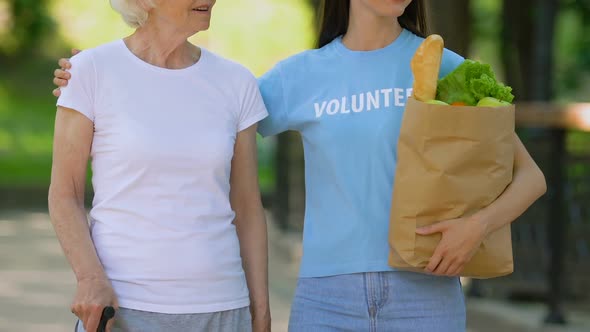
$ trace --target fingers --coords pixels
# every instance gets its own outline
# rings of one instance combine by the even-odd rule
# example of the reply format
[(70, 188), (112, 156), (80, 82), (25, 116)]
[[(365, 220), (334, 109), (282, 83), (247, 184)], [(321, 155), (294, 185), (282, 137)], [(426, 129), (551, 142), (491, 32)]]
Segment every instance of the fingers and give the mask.
[(448, 275), (448, 270), (452, 263), (452, 260), (447, 257), (443, 257), (441, 261), (434, 271), (433, 272), (434, 274), (439, 275)]
[(101, 306), (96, 305), (92, 305), (87, 307), (88, 308), (85, 322), (84, 326), (86, 331), (97, 331), (102, 314), (103, 307)]
[(114, 324), (115, 318), (113, 318), (109, 320), (106, 326), (106, 330), (104, 331), (108, 332), (112, 332), (112, 331)]
[(84, 310), (83, 306), (78, 304), (72, 306), (71, 311), (81, 322), (84, 327), (85, 331), (86, 329), (86, 323), (87, 319), (86, 310)]
[(62, 79), (58, 78), (54, 78), (53, 81), (54, 84), (59, 87), (63, 87), (67, 86), (68, 82), (67, 80)]
[(68, 72), (62, 69), (57, 69), (54, 71), (54, 75), (56, 78), (60, 78), (63, 79), (68, 80), (71, 78), (71, 74)]
[(460, 276), (462, 273), (464, 268), (464, 264), (461, 264), (460, 262), (456, 262), (450, 266), (448, 271), (448, 275), (451, 276)]
[(443, 256), (439, 247), (438, 246), (433, 255), (429, 261), (429, 263), (425, 269), (427, 272), (432, 273), (435, 271), (441, 262), (443, 258)]
[(97, 331), (99, 324), (102, 314), (103, 307), (99, 305), (84, 305), (78, 304), (72, 306), (72, 313), (78, 317), (82, 323), (86, 331)]
[(71, 64), (67, 58), (63, 58), (58, 61), (58, 65), (63, 69), (69, 69), (71, 68)]
[(416, 233), (422, 235), (429, 235), (437, 233), (441, 233), (445, 231), (448, 227), (450, 225), (451, 221), (443, 221), (427, 226), (421, 227), (416, 229)]
[(70, 73), (62, 69), (56, 69), (54, 72), (54, 76), (53, 82), (58, 88), (53, 90), (52, 92), (54, 96), (58, 97), (62, 94), (61, 93), (60, 87), (64, 87), (68, 85), (68, 81), (71, 77)]
[(468, 260), (464, 259), (459, 256), (455, 257), (443, 257), (437, 268), (433, 272), (434, 274), (444, 276), (459, 276), (463, 271)]

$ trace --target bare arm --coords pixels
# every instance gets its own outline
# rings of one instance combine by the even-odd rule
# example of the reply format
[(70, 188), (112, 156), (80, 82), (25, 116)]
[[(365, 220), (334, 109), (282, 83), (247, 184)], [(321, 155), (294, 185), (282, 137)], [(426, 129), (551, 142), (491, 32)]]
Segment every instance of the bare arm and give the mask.
[(491, 233), (512, 222), (525, 212), (534, 202), (547, 191), (545, 177), (524, 146), (518, 136), (514, 133), (515, 148), (514, 171), (512, 182), (500, 196), (491, 204), (470, 217), (444, 221), (436, 224), (418, 229), (417, 233), (424, 235), (436, 233), (443, 233), (442, 238), (427, 266), (425, 271), (440, 275), (459, 275), (465, 265), (473, 256), (485, 238)]
[(544, 175), (532, 158), (517, 135), (515, 133), (515, 168), (512, 182), (498, 199), (492, 204), (478, 212), (473, 218), (481, 221), (485, 226), (487, 235), (499, 229), (503, 226), (512, 222), (521, 215), (539, 198), (546, 192), (547, 188)]
[(268, 251), (266, 222), (258, 183), (256, 137), (256, 124), (247, 129), (240, 132), (237, 136), (231, 170), (231, 191), (230, 195), (232, 207), (236, 213), (235, 223), (239, 240), (243, 264), (250, 293), (252, 318), (255, 332), (270, 331), (270, 316), (268, 286)]
[(51, 182), (49, 193), (49, 210), (52, 223), (63, 250), (76, 276), (78, 283), (77, 293), (71, 310), (83, 321), (87, 330), (92, 331), (96, 330), (102, 309), (105, 305), (116, 305), (113, 292), (102, 267), (91, 239), (84, 206), (84, 196), (87, 165), (93, 137), (93, 123), (75, 110), (59, 107), (56, 115)]

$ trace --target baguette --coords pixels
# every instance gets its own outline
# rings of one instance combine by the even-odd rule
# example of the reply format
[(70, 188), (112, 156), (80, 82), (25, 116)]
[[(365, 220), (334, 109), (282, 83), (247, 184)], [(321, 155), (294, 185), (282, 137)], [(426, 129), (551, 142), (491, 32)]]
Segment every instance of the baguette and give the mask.
[(411, 61), (411, 68), (414, 76), (413, 93), (413, 97), (417, 100), (424, 102), (436, 99), (437, 83), (441, 64), (444, 45), (443, 37), (434, 34), (427, 37), (419, 47)]

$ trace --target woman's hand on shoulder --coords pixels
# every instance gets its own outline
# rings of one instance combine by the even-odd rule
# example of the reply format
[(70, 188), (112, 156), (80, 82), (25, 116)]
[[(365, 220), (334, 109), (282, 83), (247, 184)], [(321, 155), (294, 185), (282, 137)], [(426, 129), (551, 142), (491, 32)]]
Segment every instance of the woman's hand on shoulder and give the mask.
[[(71, 77), (70, 73), (67, 70), (71, 68), (71, 64), (68, 58), (61, 58), (58, 62), (58, 67), (54, 72), (54, 76), (53, 83), (58, 87), (53, 90), (53, 95), (57, 97), (61, 96), (61, 92), (60, 88), (67, 86), (68, 82)], [(81, 52), (80, 50), (74, 49), (72, 51), (72, 55), (75, 55)]]

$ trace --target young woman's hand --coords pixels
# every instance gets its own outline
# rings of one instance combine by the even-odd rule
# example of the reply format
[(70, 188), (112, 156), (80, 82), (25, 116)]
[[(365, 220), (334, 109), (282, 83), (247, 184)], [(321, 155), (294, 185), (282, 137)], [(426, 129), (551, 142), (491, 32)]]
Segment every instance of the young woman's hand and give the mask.
[[(53, 96), (59, 97), (61, 94), (60, 88), (67, 86), (68, 80), (72, 77), (66, 70), (71, 68), (71, 64), (68, 58), (63, 58), (58, 61), (59, 68), (55, 70), (53, 83), (58, 87), (53, 90)], [(75, 55), (81, 52), (80, 50), (74, 49), (72, 51), (72, 55)]]
[(443, 221), (435, 224), (417, 229), (416, 233), (422, 235), (429, 235), (437, 233), (442, 233), (441, 240), (435, 250), (425, 270), (429, 273), (444, 276), (460, 276), (465, 266), (471, 259), (487, 235), (487, 226), (485, 222), (475, 217), (469, 217)]
[[(118, 302), (113, 289), (107, 278), (93, 278), (91, 279), (81, 279), (78, 283), (76, 293), (72, 304), (71, 311), (82, 321), (85, 331), (97, 331), (103, 310), (107, 306), (111, 306), (118, 310)], [(110, 332), (115, 319), (111, 319), (107, 325), (106, 332)]]

